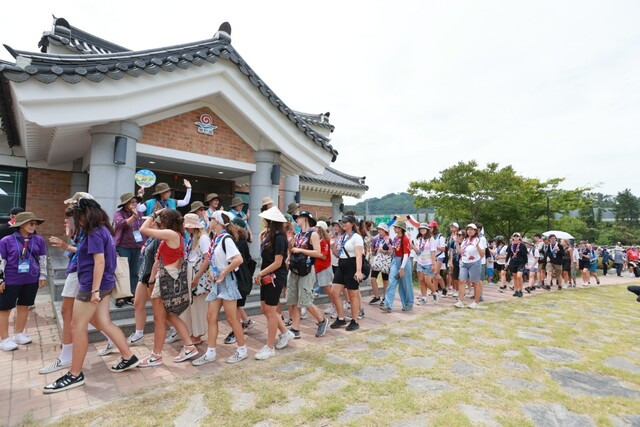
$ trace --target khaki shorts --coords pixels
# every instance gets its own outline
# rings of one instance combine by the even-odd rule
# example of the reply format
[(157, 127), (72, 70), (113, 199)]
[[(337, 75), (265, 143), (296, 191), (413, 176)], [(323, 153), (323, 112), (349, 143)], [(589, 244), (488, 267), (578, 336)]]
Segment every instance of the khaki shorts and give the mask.
[(561, 265), (553, 264), (549, 262), (547, 265), (547, 272), (555, 274), (557, 278), (558, 277), (562, 276), (563, 269), (563, 265)]
[[(159, 270), (156, 275), (155, 282), (152, 293), (151, 294), (151, 299), (158, 298), (162, 297), (161, 296), (159, 283)], [(170, 268), (164, 267), (167, 271), (174, 279), (178, 277), (180, 270), (176, 268)]]
[(315, 270), (312, 265), (311, 271), (306, 276), (300, 276), (292, 272), (289, 272), (287, 283), (287, 287), (286, 302), (287, 306), (297, 305), (298, 306), (304, 308), (311, 306), (314, 299), (312, 291), (316, 280)]

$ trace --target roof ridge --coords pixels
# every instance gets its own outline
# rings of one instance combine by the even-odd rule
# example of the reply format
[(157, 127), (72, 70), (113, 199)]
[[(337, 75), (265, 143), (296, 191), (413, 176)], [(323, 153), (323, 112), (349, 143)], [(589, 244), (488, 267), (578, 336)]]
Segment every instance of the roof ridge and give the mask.
[(53, 31), (44, 33), (43, 36), (49, 36), (51, 35), (59, 37), (72, 37), (84, 42), (91, 44), (106, 51), (116, 52), (119, 51), (131, 51), (129, 49), (81, 29), (72, 25), (64, 18), (57, 18), (53, 16), (54, 20), (53, 25)]
[(361, 180), (366, 179), (366, 176), (359, 177), (359, 176), (350, 175), (333, 168), (327, 166), (327, 169), (336, 174), (342, 177), (347, 179), (351, 179), (360, 181)]

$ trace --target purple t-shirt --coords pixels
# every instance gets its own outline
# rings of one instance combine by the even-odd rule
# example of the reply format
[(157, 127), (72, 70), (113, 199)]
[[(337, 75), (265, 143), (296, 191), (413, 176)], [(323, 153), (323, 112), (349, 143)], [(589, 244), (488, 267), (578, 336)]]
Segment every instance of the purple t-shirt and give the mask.
[(93, 255), (103, 253), (105, 260), (105, 267), (102, 280), (100, 287), (101, 290), (107, 290), (111, 289), (115, 286), (116, 254), (115, 243), (113, 237), (107, 227), (103, 225), (86, 236), (80, 243), (78, 247), (77, 265), (79, 282), (81, 291), (89, 292), (92, 290), (94, 263)]
[[(25, 246), (25, 239), (19, 231), (0, 239), (0, 256), (7, 261), (5, 268), (5, 281), (8, 286), (17, 285), (33, 284), (38, 283), (40, 275), (39, 258), (42, 255), (46, 255), (46, 245), (42, 236), (35, 234), (30, 235)], [(21, 259), (29, 262), (29, 267), (27, 272), (19, 273), (19, 264)]]

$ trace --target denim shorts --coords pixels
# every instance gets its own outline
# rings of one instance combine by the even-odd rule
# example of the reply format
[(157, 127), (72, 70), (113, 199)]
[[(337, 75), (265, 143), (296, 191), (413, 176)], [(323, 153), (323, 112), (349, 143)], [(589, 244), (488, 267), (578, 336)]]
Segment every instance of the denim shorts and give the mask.
[(416, 272), (419, 273), (424, 273), (424, 274), (432, 276), (434, 274), (432, 268), (432, 264), (422, 265), (418, 263), (416, 265)]
[(470, 263), (462, 263), (461, 261), (460, 267), (459, 280), (464, 281), (469, 280), (472, 282), (479, 282), (481, 279), (482, 268), (481, 261), (480, 260)]

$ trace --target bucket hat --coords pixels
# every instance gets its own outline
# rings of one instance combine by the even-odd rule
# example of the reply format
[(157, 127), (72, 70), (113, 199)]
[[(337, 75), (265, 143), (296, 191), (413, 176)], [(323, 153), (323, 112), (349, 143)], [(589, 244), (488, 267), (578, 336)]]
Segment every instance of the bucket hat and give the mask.
[(172, 190), (170, 186), (166, 183), (160, 183), (156, 184), (154, 193), (151, 195), (158, 195)]
[(422, 229), (428, 229), (429, 227), (430, 226), (426, 223), (420, 223), (419, 227), (417, 228)]
[(396, 227), (401, 229), (405, 231), (406, 233), (407, 229), (406, 222), (404, 221), (396, 221), (393, 225), (393, 227)]
[(38, 225), (43, 223), (44, 221), (43, 219), (37, 218), (35, 214), (31, 212), (22, 212), (18, 214), (17, 214), (15, 218), (15, 223), (9, 227), (12, 228), (17, 228), (28, 222), (33, 221), (37, 221)]
[(219, 200), (219, 197), (217, 193), (210, 193), (206, 196), (205, 201), (206, 203), (210, 202), (212, 200), (218, 198)]
[(189, 212), (190, 213), (194, 213), (198, 210), (205, 207), (203, 203), (199, 201), (194, 201), (196, 202), (191, 203), (190, 208), (191, 208)]
[(323, 229), (324, 231), (328, 231), (329, 228), (326, 222), (326, 221), (321, 220), (316, 223), (317, 227)]
[(260, 217), (267, 220), (277, 222), (286, 223), (287, 221), (286, 219), (280, 210), (275, 206), (274, 206), (259, 214)]
[(262, 198), (262, 201), (261, 206), (263, 206), (269, 204), (273, 205), (274, 203), (271, 197), (267, 196), (266, 196)]
[(230, 206), (228, 207), (232, 208), (238, 206), (242, 204), (244, 204), (244, 202), (241, 198), (237, 197), (234, 197), (231, 202)]
[(129, 192), (120, 196), (120, 201), (121, 203), (116, 207), (121, 208), (127, 204), (132, 200), (135, 199), (139, 203), (141, 200), (141, 198), (130, 192)]
[(317, 221), (311, 213), (305, 210), (296, 215), (293, 215), (294, 220), (297, 220), (298, 217), (307, 217), (309, 221), (310, 226), (313, 227), (317, 224)]
[(189, 213), (184, 216), (183, 221), (183, 226), (185, 229), (194, 228), (203, 228), (203, 224), (200, 221), (198, 215), (191, 213)]
[(84, 192), (76, 192), (71, 198), (67, 199), (62, 203), (67, 204), (76, 204), (82, 199), (94, 199), (92, 195), (88, 193)]
[(299, 208), (299, 205), (297, 203), (293, 202), (289, 204), (287, 208), (287, 212), (291, 214), (292, 212), (296, 212), (294, 211)]
[(387, 224), (383, 222), (382, 222), (375, 227), (378, 229), (380, 229), (384, 231), (388, 234), (389, 232), (389, 228)]

